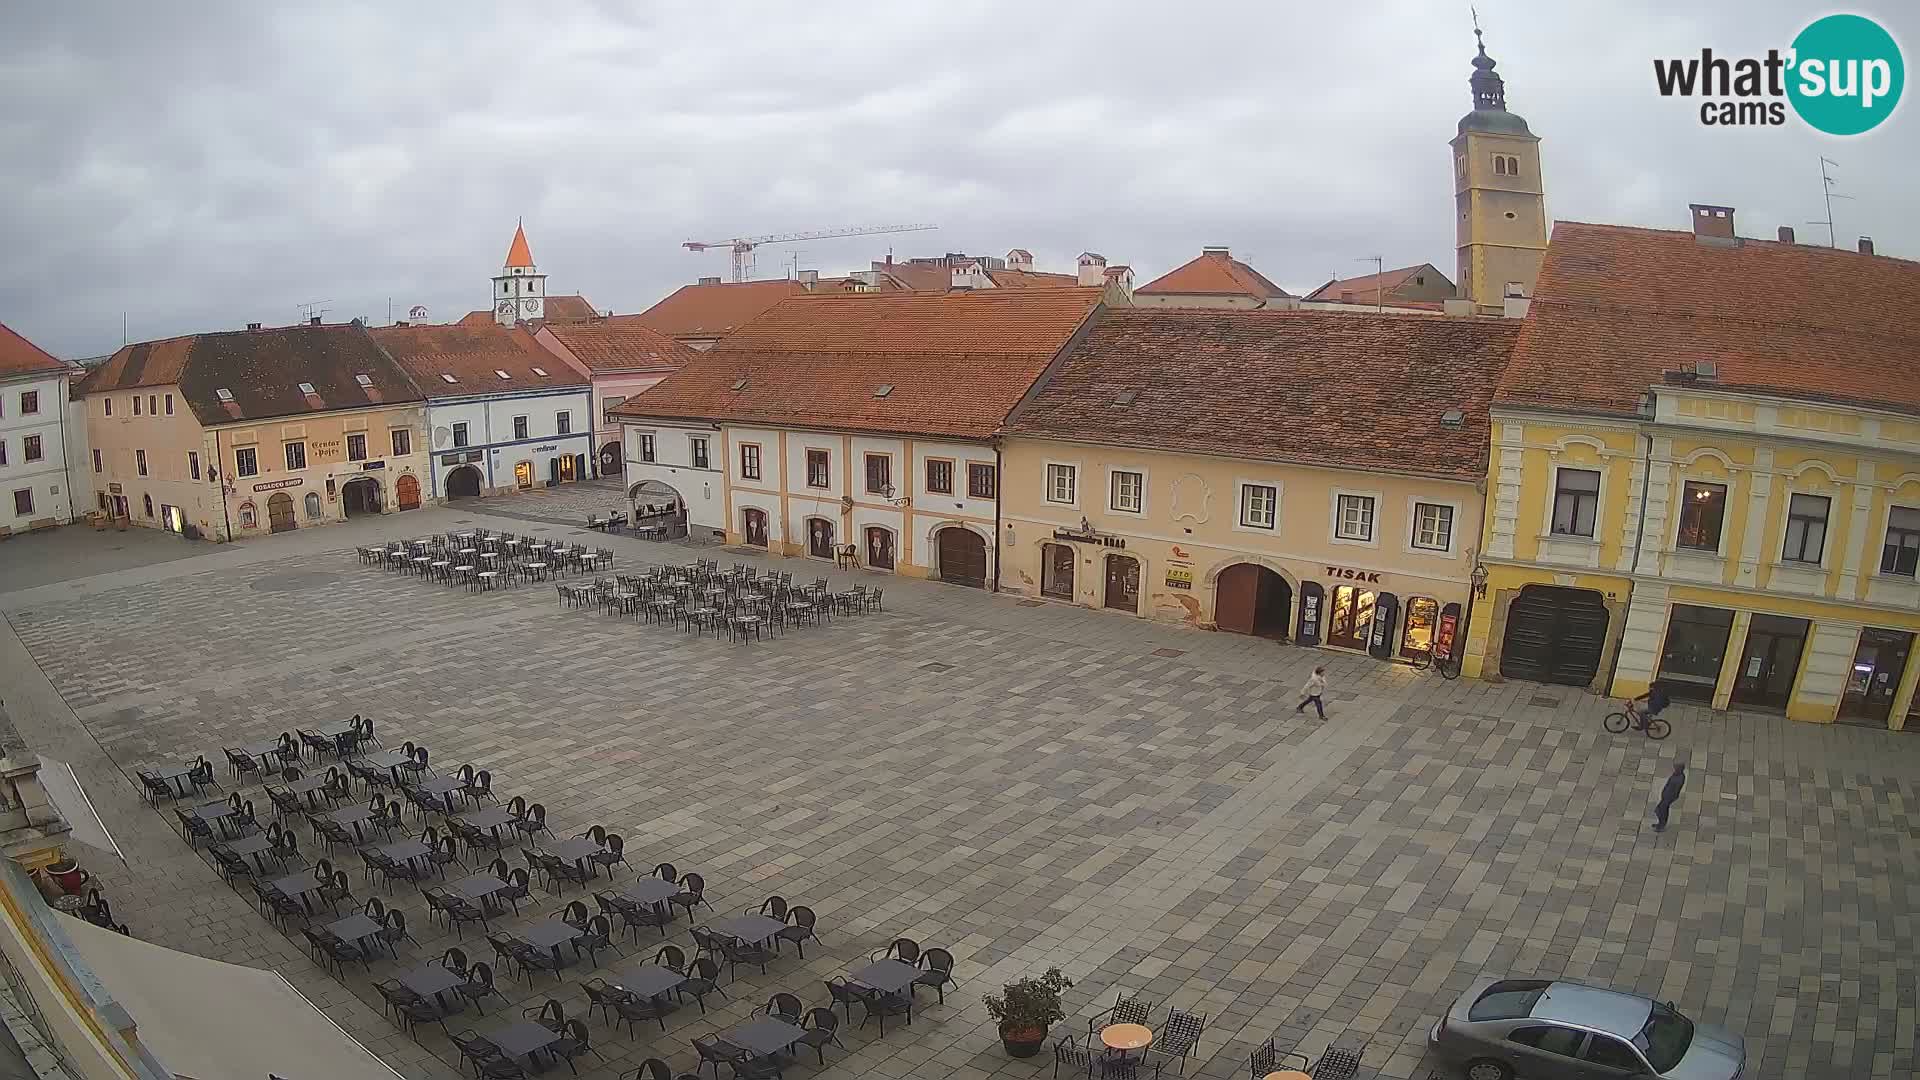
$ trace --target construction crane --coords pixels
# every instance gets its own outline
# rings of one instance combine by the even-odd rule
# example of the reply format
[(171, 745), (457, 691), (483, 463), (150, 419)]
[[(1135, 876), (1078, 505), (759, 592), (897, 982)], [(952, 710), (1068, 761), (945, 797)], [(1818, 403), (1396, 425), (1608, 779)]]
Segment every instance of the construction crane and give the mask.
[(736, 283), (749, 280), (754, 268), (754, 250), (762, 244), (781, 243), (827, 238), (891, 234), (933, 230), (939, 227), (930, 223), (860, 227), (736, 238), (713, 242), (685, 241), (682, 246), (690, 251), (701, 252), (714, 248), (728, 248), (731, 253), (731, 280)]

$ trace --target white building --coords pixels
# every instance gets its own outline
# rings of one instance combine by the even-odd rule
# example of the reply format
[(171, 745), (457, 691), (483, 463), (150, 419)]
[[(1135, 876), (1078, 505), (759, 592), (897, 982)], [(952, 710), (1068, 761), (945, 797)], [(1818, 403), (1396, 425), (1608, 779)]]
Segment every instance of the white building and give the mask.
[[(73, 515), (67, 477), (69, 367), (0, 323), (0, 536), (69, 522)], [(84, 436), (77, 443), (85, 448)]]
[(394, 326), (373, 330), (374, 339), (407, 373), (427, 401), (427, 425), (433, 462), (429, 494), (436, 498), (480, 496), (588, 478), (594, 426), (589, 379), (536, 343), (531, 333), (519, 326), (458, 325)]

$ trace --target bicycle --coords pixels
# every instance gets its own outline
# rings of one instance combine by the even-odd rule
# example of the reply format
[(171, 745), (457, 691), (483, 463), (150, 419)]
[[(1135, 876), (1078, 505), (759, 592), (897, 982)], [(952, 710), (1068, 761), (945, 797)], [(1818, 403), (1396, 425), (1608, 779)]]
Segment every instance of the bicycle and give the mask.
[(1631, 727), (1639, 729), (1651, 740), (1661, 740), (1666, 738), (1672, 731), (1669, 721), (1657, 716), (1649, 717), (1639, 712), (1630, 699), (1624, 705), (1623, 711), (1618, 711), (1608, 714), (1603, 720), (1603, 727), (1609, 732), (1617, 734), (1625, 732)]
[(1412, 666), (1419, 670), (1427, 670), (1431, 668), (1447, 680), (1457, 679), (1460, 673), (1460, 662), (1458, 656), (1436, 657), (1434, 650), (1428, 649), (1415, 653), (1411, 659)]

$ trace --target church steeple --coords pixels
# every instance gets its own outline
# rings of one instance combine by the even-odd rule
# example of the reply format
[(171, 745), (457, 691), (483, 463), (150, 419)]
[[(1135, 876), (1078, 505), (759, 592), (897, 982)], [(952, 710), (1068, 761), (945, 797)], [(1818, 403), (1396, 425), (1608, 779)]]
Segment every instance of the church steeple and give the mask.
[(512, 326), (518, 321), (535, 321), (544, 317), (544, 275), (537, 272), (524, 231), (523, 223), (518, 223), (501, 273), (493, 278), (495, 285), (493, 296), (496, 324)]
[(1475, 35), (1478, 47), (1477, 55), (1472, 62), (1475, 71), (1470, 80), (1473, 95), (1474, 109), (1479, 110), (1505, 111), (1504, 82), (1495, 70), (1496, 62), (1486, 53), (1482, 32), (1478, 27), (1476, 18)]
[(1474, 109), (1460, 119), (1453, 148), (1457, 221), (1457, 287), (1480, 314), (1500, 314), (1508, 297), (1531, 297), (1548, 237), (1538, 140), (1522, 117), (1507, 110), (1504, 83), (1487, 51), (1476, 17), (1474, 29), (1477, 50), (1470, 79)]

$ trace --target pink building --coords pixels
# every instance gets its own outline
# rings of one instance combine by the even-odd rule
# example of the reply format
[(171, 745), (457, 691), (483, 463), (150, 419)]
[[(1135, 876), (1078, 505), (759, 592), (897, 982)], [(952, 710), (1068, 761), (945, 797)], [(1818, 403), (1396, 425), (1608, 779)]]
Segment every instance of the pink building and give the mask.
[(651, 386), (694, 359), (699, 353), (675, 338), (645, 325), (640, 315), (600, 317), (565, 323), (550, 323), (540, 328), (535, 338), (564, 362), (591, 379), (596, 469), (599, 476), (614, 475), (623, 471), (620, 426), (608, 417), (609, 410)]

